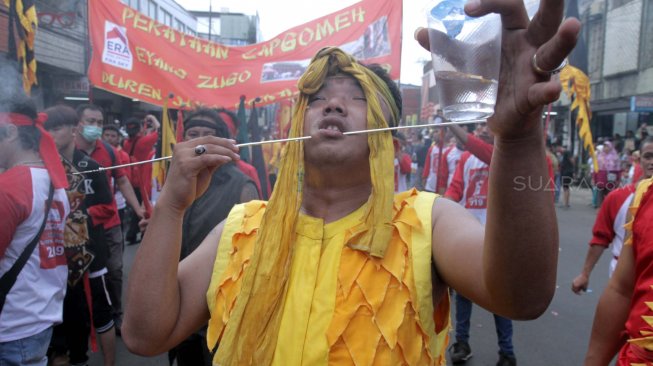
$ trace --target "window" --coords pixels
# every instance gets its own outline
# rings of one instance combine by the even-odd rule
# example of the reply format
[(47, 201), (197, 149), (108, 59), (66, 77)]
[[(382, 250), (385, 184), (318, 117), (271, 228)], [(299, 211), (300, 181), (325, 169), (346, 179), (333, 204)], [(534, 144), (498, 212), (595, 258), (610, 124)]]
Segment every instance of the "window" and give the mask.
[(610, 10), (618, 8), (627, 4), (635, 0), (609, 0), (609, 8)]
[(185, 28), (186, 28), (184, 23), (182, 23), (179, 19), (175, 19), (175, 29), (176, 29), (181, 32), (185, 32)]
[(151, 0), (148, 0), (148, 4), (147, 13), (148, 16), (153, 19), (157, 19), (157, 11), (158, 7), (155, 1)]
[(166, 25), (170, 27), (174, 26), (173, 25), (173, 19), (172, 14), (163, 9), (161, 9), (162, 17), (161, 22)]
[(599, 80), (601, 77), (604, 41), (605, 37), (604, 38), (603, 16), (599, 16), (592, 19), (590, 19), (587, 25), (588, 55), (588, 75), (591, 80)]
[(135, 9), (138, 9), (138, 0), (121, 0), (122, 3), (126, 5)]

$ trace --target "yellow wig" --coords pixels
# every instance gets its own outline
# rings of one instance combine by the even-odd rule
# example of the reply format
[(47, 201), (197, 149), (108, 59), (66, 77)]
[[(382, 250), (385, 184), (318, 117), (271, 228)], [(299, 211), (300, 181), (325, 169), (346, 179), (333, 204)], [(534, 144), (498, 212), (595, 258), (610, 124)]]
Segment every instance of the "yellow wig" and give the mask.
[[(214, 360), (219, 365), (271, 365), (276, 343), (292, 257), (296, 223), (303, 199), (304, 153), (304, 142), (292, 142), (287, 145), (282, 158), (278, 181), (263, 218), (255, 247), (242, 282), (242, 288), (228, 322)], [(318, 92), (328, 76), (342, 73), (350, 75), (359, 82), (367, 100), (367, 129), (389, 127), (381, 108), (383, 102), (391, 111), (395, 122), (399, 120), (398, 108), (386, 83), (372, 71), (338, 48), (328, 47), (319, 51), (298, 83), (300, 94), (293, 113), (290, 137), (303, 136), (304, 116), (308, 103), (309, 96)], [(393, 146), (390, 132), (368, 134), (370, 171), (373, 191), (365, 205), (365, 219), (367, 231), (361, 233), (354, 249), (364, 251), (375, 257), (383, 257), (392, 234), (391, 220), (394, 188)]]

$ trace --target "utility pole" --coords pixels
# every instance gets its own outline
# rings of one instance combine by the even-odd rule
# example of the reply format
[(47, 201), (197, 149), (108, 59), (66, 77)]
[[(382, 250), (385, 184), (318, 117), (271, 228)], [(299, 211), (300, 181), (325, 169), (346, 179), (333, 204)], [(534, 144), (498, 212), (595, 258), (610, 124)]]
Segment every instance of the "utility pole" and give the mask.
[(208, 34), (208, 38), (212, 43), (212, 1), (210, 1), (209, 4), (209, 17)]

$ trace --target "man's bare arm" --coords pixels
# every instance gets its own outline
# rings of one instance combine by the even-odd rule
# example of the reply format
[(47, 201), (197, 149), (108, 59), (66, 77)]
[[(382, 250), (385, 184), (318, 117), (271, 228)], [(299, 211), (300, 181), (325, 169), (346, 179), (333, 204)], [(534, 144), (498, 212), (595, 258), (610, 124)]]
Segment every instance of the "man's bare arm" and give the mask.
[(218, 245), (222, 231), (222, 223), (210, 232), (200, 246), (179, 264), (179, 257), (181, 242), (181, 224), (184, 215), (164, 209), (154, 211), (130, 274), (122, 333), (125, 343), (130, 351), (139, 355), (152, 356), (165, 352), (180, 343), (207, 322), (209, 317), (206, 298)]
[[(196, 251), (179, 264), (183, 215), (185, 210), (198, 197), (204, 193), (215, 170), (222, 164), (238, 159), (235, 141), (208, 136), (175, 145), (172, 161), (167, 179), (130, 273), (126, 302), (125, 317), (122, 330), (125, 343), (132, 352), (143, 355), (155, 355), (170, 349), (200, 327), (208, 318), (206, 294), (210, 281), (214, 259), (221, 234), (221, 226), (211, 232)], [(194, 152), (196, 144), (204, 144), (207, 152), (199, 156)]]
[(497, 137), (492, 160), (489, 181), (487, 223), (484, 250), (484, 277), (493, 302), (498, 306), (497, 313), (520, 319), (532, 319), (544, 312), (551, 300), (555, 291), (555, 287), (559, 242), (556, 215), (551, 193), (536, 183), (548, 181), (548, 171), (546, 162), (543, 136), (540, 129), (535, 129), (530, 137), (508, 142)]
[(629, 311), (631, 297), (635, 286), (634, 255), (631, 245), (625, 245), (622, 249), (616, 269), (601, 297), (597, 306), (592, 329), (588, 352), (585, 359), (585, 365), (608, 365), (625, 341), (622, 337)]
[(474, 302), (497, 314), (516, 319), (531, 319), (538, 316), (546, 309), (554, 293), (558, 245), (556, 218), (550, 194), (544, 190), (536, 190), (526, 184), (519, 185), (520, 178), (544, 179), (547, 175), (543, 149), (532, 148), (534, 143), (543, 145), (540, 134), (536, 134), (532, 140), (505, 146), (498, 140), (491, 167), (487, 224), (485, 228), (460, 206), (445, 200), (436, 200), (433, 209), (433, 253), (438, 272), (446, 283)]
[(123, 195), (128, 204), (130, 205), (139, 218), (143, 218), (145, 210), (139, 203), (135, 193), (133, 187), (126, 176), (123, 176), (117, 179), (117, 184), (118, 188)]
[(581, 291), (586, 291), (588, 287), (589, 283), (589, 279), (595, 265), (598, 261), (603, 253), (605, 251), (606, 247), (602, 245), (592, 244), (588, 249), (586, 257), (583, 268), (581, 272), (572, 282), (572, 291), (578, 295)]
[[(558, 232), (555, 212), (550, 192), (543, 189), (549, 178), (545, 155), (541, 118), (543, 106), (558, 99), (561, 89), (560, 84), (548, 75), (537, 74), (531, 62), (536, 58), (540, 69), (544, 63), (548, 71), (556, 68), (574, 48), (580, 29), (580, 21), (572, 18), (564, 19), (564, 0), (541, 0), (538, 11), (530, 21), (522, 0), (481, 0), (466, 3), (465, 12), (470, 16), (481, 16), (494, 12), (501, 14), (502, 28), (501, 64), (497, 100), (494, 115), (487, 120), (488, 126), (495, 136), (495, 146), (490, 169), (487, 214), (485, 237), (476, 229), (451, 224), (450, 212), (438, 212), (445, 206), (435, 202), (433, 220), (446, 219), (442, 222), (435, 222), (434, 227), (442, 226), (443, 231), (434, 234), (433, 250), (438, 271), (445, 281), (466, 296), (497, 314), (516, 319), (531, 319), (541, 315), (550, 302), (554, 293), (558, 250)], [(428, 50), (428, 30), (421, 30), (415, 34), (418, 42)]]

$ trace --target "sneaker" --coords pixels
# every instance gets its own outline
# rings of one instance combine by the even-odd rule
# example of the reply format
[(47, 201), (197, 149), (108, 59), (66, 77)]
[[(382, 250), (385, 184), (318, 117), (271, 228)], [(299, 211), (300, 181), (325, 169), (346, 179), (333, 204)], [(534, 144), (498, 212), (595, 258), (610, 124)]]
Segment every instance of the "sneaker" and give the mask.
[(462, 341), (458, 341), (453, 344), (449, 350), (451, 358), (453, 364), (462, 364), (472, 357), (472, 352), (468, 342)]
[(516, 359), (514, 355), (508, 355), (500, 352), (499, 354), (500, 356), (498, 361), (496, 365), (499, 366), (516, 366)]

